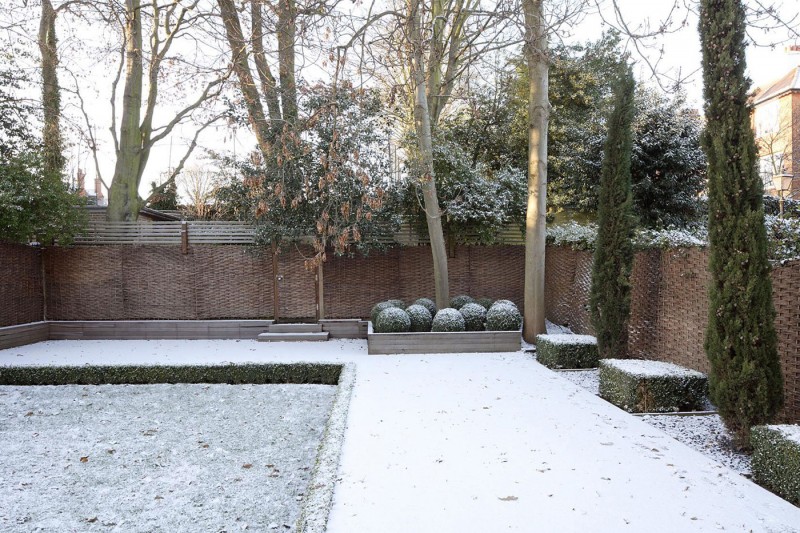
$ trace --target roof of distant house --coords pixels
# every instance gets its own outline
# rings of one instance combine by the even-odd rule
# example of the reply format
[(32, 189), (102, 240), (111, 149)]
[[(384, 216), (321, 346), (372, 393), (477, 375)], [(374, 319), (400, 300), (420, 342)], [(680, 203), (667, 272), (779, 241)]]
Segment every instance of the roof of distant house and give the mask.
[(752, 101), (753, 105), (757, 105), (767, 100), (777, 97), (794, 90), (800, 90), (800, 66), (795, 67), (778, 79), (767, 83), (755, 88), (752, 94)]

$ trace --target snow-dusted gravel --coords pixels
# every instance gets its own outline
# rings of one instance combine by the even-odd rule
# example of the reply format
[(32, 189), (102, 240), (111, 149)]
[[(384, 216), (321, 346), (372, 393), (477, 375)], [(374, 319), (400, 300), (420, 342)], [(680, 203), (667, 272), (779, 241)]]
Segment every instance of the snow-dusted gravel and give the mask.
[(0, 387), (0, 531), (220, 531), (224, 530), (287, 531), (295, 526), (336, 389), (333, 385), (224, 385), (164, 384), (160, 385), (136, 385)]

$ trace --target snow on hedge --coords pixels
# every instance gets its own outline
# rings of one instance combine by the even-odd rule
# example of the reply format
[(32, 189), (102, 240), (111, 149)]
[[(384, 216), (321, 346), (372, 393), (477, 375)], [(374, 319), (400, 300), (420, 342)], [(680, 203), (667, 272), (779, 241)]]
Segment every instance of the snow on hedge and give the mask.
[(768, 428), (772, 430), (777, 431), (782, 434), (783, 437), (796, 443), (800, 446), (800, 425), (769, 425)]
[(552, 344), (563, 345), (585, 345), (587, 344), (596, 345), (597, 343), (596, 337), (589, 335), (565, 334), (544, 334), (537, 337)]
[(465, 331), (465, 322), (464, 318), (458, 310), (451, 308), (445, 308), (438, 311), (433, 319), (431, 331), (436, 332), (458, 332)]
[[(671, 227), (663, 229), (652, 229), (638, 228), (634, 240), (635, 246), (640, 249), (686, 247), (703, 247), (708, 245), (708, 233), (704, 223), (683, 228)], [(800, 218), (782, 218), (772, 215), (766, 215), (765, 222), (769, 243), (769, 255), (771, 260), (784, 262), (800, 258)], [(593, 223), (583, 224), (570, 222), (547, 227), (547, 242), (552, 245), (568, 247), (579, 250), (593, 250), (597, 232), (597, 225)]]
[(705, 378), (705, 375), (700, 372), (671, 363), (658, 361), (627, 359), (604, 359), (604, 364), (624, 372), (630, 375), (643, 378), (660, 378), (665, 377), (688, 378)]

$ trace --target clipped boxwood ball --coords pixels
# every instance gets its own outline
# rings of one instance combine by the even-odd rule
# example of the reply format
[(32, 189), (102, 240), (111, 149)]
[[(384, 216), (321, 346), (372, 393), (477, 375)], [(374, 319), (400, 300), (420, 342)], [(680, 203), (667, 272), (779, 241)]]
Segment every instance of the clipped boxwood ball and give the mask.
[(411, 327), (411, 320), (408, 314), (402, 309), (395, 307), (388, 307), (378, 314), (374, 327), (375, 332), (380, 333), (395, 333), (408, 332)]
[(420, 305), (424, 307), (428, 310), (432, 317), (435, 315), (438, 309), (434, 301), (430, 299), (426, 298), (418, 298), (412, 305)]
[(389, 301), (386, 301), (375, 304), (373, 307), (370, 314), (370, 318), (374, 326), (376, 323), (378, 315), (384, 310), (391, 307), (397, 307)]
[(459, 311), (464, 318), (466, 331), (482, 331), (485, 329), (486, 309), (478, 303), (468, 303), (461, 307)]
[(410, 332), (427, 332), (431, 331), (433, 316), (424, 306), (417, 304), (413, 304), (405, 310), (409, 317), (411, 322)]
[(494, 302), (491, 298), (483, 297), (484, 298), (479, 298), (475, 301), (482, 306), (487, 310), (491, 307)]
[(466, 304), (475, 302), (475, 300), (469, 296), (465, 295), (460, 295), (455, 297), (450, 300), (450, 307), (454, 309), (458, 310)]
[(446, 308), (438, 311), (433, 319), (431, 331), (436, 332), (458, 332), (465, 331), (465, 322), (464, 318), (458, 310), (451, 308)]
[(520, 329), (522, 325), (522, 316), (516, 307), (506, 304), (499, 304), (496, 302), (486, 314), (486, 329), (490, 331), (516, 331)]
[(513, 302), (509, 300), (507, 300), (501, 299), (503, 300), (498, 300), (494, 302), (493, 302), (492, 306), (499, 305), (509, 305), (514, 308), (518, 310), (518, 309), (517, 305)]
[(406, 305), (402, 300), (398, 299), (391, 299), (387, 301), (392, 304), (395, 307), (405, 310), (407, 306)]

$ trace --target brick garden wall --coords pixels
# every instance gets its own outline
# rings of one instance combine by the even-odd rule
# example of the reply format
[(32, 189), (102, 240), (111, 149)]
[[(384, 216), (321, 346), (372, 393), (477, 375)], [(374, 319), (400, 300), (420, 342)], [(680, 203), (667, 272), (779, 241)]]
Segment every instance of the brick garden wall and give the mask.
[(40, 321), (44, 319), (41, 249), (21, 245), (0, 243), (0, 327)]
[[(710, 367), (703, 348), (707, 316), (707, 291), (710, 275), (707, 268), (708, 254), (703, 248), (656, 250), (638, 253), (635, 258), (632, 280), (633, 284), (629, 350), (632, 357), (665, 361), (707, 372)], [(577, 333), (592, 333), (587, 310), (591, 271), (591, 252), (549, 247), (547, 254), (546, 305), (548, 318), (554, 322), (568, 325)], [(800, 422), (800, 260), (775, 268), (772, 275), (778, 345), (785, 382), (785, 412), (787, 419)]]

